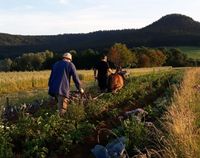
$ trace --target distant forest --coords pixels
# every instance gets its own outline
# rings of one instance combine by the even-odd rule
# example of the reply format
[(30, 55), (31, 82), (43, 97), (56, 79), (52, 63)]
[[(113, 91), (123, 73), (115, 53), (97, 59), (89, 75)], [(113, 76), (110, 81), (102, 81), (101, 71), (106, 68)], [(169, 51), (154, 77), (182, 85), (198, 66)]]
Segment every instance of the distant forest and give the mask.
[(125, 44), (129, 48), (144, 47), (148, 47), (185, 46), (200, 46), (200, 23), (196, 21), (189, 17), (183, 15), (177, 14), (170, 14), (172, 15), (167, 15), (152, 24), (141, 29), (114, 30), (110, 31), (100, 31), (84, 34), (67, 34), (47, 36), (24, 36), (20, 35), (0, 34), (0, 59), (9, 58), (14, 59), (15, 57), (22, 56), (22, 54), (30, 52), (43, 52), (47, 50), (60, 54), (70, 50), (75, 50), (79, 53), (91, 49), (101, 53), (105, 53), (109, 51), (110, 47), (117, 43), (121, 43)]
[[(111, 46), (105, 55), (107, 55), (109, 60), (109, 64), (111, 68), (121, 67), (126, 68), (152, 67), (165, 66), (181, 67), (186, 66), (200, 66), (200, 61), (198, 60), (188, 58), (187, 56), (178, 49), (172, 48), (171, 49), (167, 48), (157, 48), (141, 47), (129, 48), (124, 44), (120, 43), (116, 43)], [(58, 54), (47, 50), (43, 52), (31, 53), (27, 53), (17, 57), (13, 58), (14, 59), (7, 58), (0, 60), (0, 71), (29, 71), (42, 70), (51, 69), (53, 64), (59, 60), (62, 60), (62, 54)], [(78, 53), (74, 50), (69, 51), (73, 57), (73, 62), (78, 69), (92, 69), (99, 60), (102, 53), (92, 49), (88, 49)]]

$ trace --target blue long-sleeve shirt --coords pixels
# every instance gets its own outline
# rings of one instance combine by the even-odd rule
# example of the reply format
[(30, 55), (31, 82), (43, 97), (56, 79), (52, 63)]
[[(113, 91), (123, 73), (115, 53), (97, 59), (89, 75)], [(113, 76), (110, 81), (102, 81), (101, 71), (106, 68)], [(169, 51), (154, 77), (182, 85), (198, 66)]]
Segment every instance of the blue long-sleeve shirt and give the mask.
[(66, 60), (63, 60), (56, 62), (53, 66), (50, 76), (48, 85), (49, 87), (49, 94), (53, 96), (57, 95), (61, 95), (67, 97), (69, 97), (70, 85), (70, 79), (72, 75), (72, 77), (74, 82), (77, 89), (79, 90), (80, 88), (80, 81), (76, 71), (75, 65), (71, 62), (65, 61)]

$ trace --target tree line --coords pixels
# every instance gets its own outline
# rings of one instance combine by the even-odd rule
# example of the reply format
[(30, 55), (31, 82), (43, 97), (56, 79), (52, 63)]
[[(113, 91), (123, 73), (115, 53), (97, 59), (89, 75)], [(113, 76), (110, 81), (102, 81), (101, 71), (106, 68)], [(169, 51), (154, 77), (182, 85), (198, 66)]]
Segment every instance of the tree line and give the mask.
[[(200, 61), (188, 58), (187, 55), (182, 52), (178, 49), (174, 48), (155, 48), (141, 47), (129, 48), (124, 44), (120, 43), (116, 43), (111, 46), (107, 52), (99, 52), (92, 49), (87, 49), (83, 51), (79, 52), (72, 50), (68, 51), (73, 55), (73, 61), (77, 68), (78, 69), (92, 69), (95, 64), (103, 53), (107, 55), (109, 60), (110, 65), (114, 67), (118, 66), (125, 67), (133, 68), (146, 67), (171, 66), (175, 67), (192, 66), (200, 66)], [(62, 55), (47, 50), (43, 52), (31, 53), (27, 53), (13, 59), (7, 58), (0, 60), (0, 71), (31, 71), (44, 70), (51, 69), (52, 65), (58, 60), (62, 59)]]

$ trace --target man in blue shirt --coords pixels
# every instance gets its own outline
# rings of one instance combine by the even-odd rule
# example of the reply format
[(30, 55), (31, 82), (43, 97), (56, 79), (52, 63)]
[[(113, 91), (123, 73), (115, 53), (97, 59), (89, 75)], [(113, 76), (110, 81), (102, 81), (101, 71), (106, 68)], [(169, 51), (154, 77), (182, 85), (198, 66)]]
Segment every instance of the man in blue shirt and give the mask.
[(60, 116), (63, 116), (67, 109), (68, 104), (69, 100), (70, 86), (70, 81), (71, 75), (77, 89), (82, 93), (84, 93), (84, 91), (81, 87), (81, 84), (78, 76), (76, 70), (75, 65), (71, 62), (72, 60), (72, 55), (69, 53), (65, 53), (63, 56), (63, 60), (56, 62), (53, 66), (50, 76), (48, 86), (49, 86), (49, 90), (48, 92), (50, 96), (56, 98), (56, 99), (58, 103), (58, 107)]

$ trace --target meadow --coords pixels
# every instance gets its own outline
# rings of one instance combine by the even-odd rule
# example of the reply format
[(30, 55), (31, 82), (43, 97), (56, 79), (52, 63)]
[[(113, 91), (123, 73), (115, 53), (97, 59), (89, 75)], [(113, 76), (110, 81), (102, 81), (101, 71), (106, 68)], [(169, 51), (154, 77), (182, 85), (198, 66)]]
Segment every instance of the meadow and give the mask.
[(182, 52), (186, 54), (189, 58), (196, 59), (200, 60), (200, 47), (178, 47)]
[[(86, 99), (77, 98), (70, 103), (67, 114), (63, 117), (59, 117), (56, 107), (48, 107), (46, 102), (47, 96), (47, 84), (50, 71), (34, 72), (29, 72), (1, 73), (2, 77), (1, 83), (5, 85), (0, 94), (5, 101), (5, 96), (9, 96), (12, 103), (20, 107), (22, 101), (30, 103), (36, 99), (43, 100), (40, 104), (41, 108), (36, 113), (28, 114), (24, 111), (20, 111), (19, 117), (14, 121), (6, 122), (0, 121), (0, 138), (1, 142), (0, 147), (0, 157), (67, 157), (84, 158), (82, 157), (94, 158), (91, 151), (95, 144), (99, 144), (104, 145), (113, 139), (113, 135), (119, 137), (125, 136), (126, 140), (126, 155), (132, 158), (144, 156), (173, 158), (175, 157), (198, 158), (200, 155), (200, 136), (199, 132), (200, 124), (200, 110), (199, 106), (200, 90), (197, 85), (200, 84), (200, 68), (175, 69), (171, 67), (161, 67), (161, 68), (127, 69), (130, 75), (127, 79), (125, 87), (116, 94), (108, 93), (104, 94), (95, 99), (92, 98), (99, 95), (98, 89), (97, 85), (93, 79), (93, 70), (82, 70), (78, 71), (80, 79), (83, 83), (86, 94)], [(139, 121), (133, 115), (127, 116), (126, 113), (139, 108), (143, 108), (148, 114)], [(12, 89), (5, 88), (12, 85), (17, 87)], [(18, 102), (12, 102), (13, 98), (18, 98)], [(99, 135), (100, 130), (107, 134)], [(96, 140), (98, 135), (100, 138), (100, 142)], [(23, 83), (23, 77), (28, 87)], [(14, 80), (9, 76), (16, 76)], [(10, 84), (6, 85), (6, 79)], [(33, 78), (32, 73), (34, 73), (34, 80)]]

